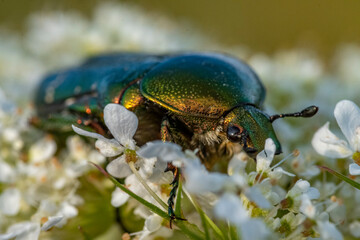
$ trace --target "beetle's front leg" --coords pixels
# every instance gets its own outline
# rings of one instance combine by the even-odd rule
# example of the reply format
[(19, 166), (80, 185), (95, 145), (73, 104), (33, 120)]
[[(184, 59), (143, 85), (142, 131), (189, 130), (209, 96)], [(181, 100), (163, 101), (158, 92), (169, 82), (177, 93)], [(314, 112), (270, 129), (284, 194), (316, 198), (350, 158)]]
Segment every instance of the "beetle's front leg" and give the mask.
[[(187, 220), (176, 216), (174, 210), (174, 202), (179, 183), (180, 175), (181, 175), (180, 170), (179, 168), (174, 166), (172, 163), (168, 163), (167, 168), (166, 166), (165, 172), (171, 171), (173, 173), (174, 177), (174, 178), (171, 184), (172, 185), (172, 189), (169, 196), (167, 203), (168, 203), (168, 214), (170, 217), (170, 228), (172, 228), (172, 222), (176, 219), (183, 220)], [(167, 118), (165, 118), (162, 123), (161, 130), (161, 137), (162, 141), (171, 141), (173, 142), (174, 140), (171, 134), (169, 122)]]

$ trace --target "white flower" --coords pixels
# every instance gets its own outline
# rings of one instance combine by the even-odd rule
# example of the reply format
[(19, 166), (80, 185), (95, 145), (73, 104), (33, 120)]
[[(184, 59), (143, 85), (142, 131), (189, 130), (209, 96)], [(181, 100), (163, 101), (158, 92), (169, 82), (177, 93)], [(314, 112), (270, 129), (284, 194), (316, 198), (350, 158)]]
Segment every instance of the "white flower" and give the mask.
[(104, 156), (109, 157), (113, 157), (118, 155), (123, 152), (124, 148), (135, 149), (135, 143), (133, 137), (137, 129), (138, 124), (138, 120), (135, 114), (125, 108), (121, 105), (117, 104), (107, 104), (104, 109), (104, 121), (111, 133), (114, 137), (114, 139), (108, 139), (99, 134), (83, 130), (73, 125), (73, 130), (77, 133), (81, 135), (90, 137), (98, 139), (96, 146)]
[(270, 233), (265, 224), (259, 219), (250, 218), (246, 210), (244, 208), (242, 202), (237, 195), (225, 193), (218, 201), (215, 206), (214, 209), (215, 216), (221, 219), (227, 220), (238, 228), (240, 237), (245, 240), (258, 239), (266, 239)]
[(312, 187), (310, 187), (310, 183), (309, 182), (305, 180), (299, 179), (295, 184), (289, 191), (287, 195), (287, 197), (297, 198), (304, 194), (307, 194), (310, 200), (311, 199), (315, 199), (319, 198), (320, 194), (318, 190), (316, 188)]
[(340, 139), (329, 130), (329, 122), (327, 122), (324, 126), (319, 129), (314, 135), (312, 140), (312, 144), (315, 150), (320, 154), (328, 157), (335, 158), (343, 158), (351, 156), (352, 152), (352, 151), (348, 146), (347, 142), (343, 140)]
[[(335, 108), (334, 113), (335, 118), (339, 126), (347, 140), (347, 142), (340, 139), (329, 130), (329, 123), (327, 123), (315, 133), (312, 140), (312, 144), (314, 148), (319, 154), (332, 158), (343, 158), (350, 157), (352, 154), (355, 161), (356, 159), (354, 153), (358, 153), (360, 150), (360, 110), (358, 106), (351, 101), (347, 100), (343, 100), (338, 102)], [(349, 167), (349, 171), (351, 175), (360, 175), (360, 166), (356, 163), (352, 163)]]
[(314, 211), (305, 208), (310, 207), (312, 206), (309, 206), (308, 202), (303, 203), (302, 201), (307, 199), (311, 200), (313, 199), (317, 199), (320, 197), (320, 193), (316, 188), (312, 187), (310, 187), (310, 183), (308, 181), (300, 179), (295, 184), (288, 192), (286, 196), (286, 199), (290, 199), (290, 201), (286, 201), (291, 205), (286, 207), (288, 207), (296, 212), (301, 211), (308, 213), (310, 215), (312, 215), (311, 211)]
[(282, 163), (282, 161), (275, 165), (276, 166), (270, 167), (270, 166), (273, 160), (276, 148), (275, 144), (271, 138), (267, 138), (269, 139), (266, 139), (264, 150), (259, 153), (256, 157), (256, 171), (261, 174), (266, 173), (268, 173), (270, 178), (280, 178), (282, 174), (285, 174), (289, 176), (296, 176), (293, 174), (283, 170), (281, 167), (277, 167), (278, 165)]
[(289, 234), (290, 233), (295, 229), (302, 223), (303, 223), (306, 218), (304, 215), (300, 214), (296, 214), (296, 216), (293, 212), (289, 212), (280, 218), (276, 218), (273, 224), (274, 229), (278, 229), (282, 227), (283, 227), (283, 231), (285, 231), (285, 234)]
[(48, 137), (46, 137), (38, 141), (33, 145), (31, 147), (29, 151), (29, 157), (31, 162), (35, 164), (39, 163), (43, 163), (44, 161), (48, 160), (53, 156), (56, 151), (57, 146), (56, 145), (55, 141)]
[(21, 194), (19, 190), (16, 188), (7, 188), (0, 196), (0, 212), (1, 212), (5, 215), (12, 216), (17, 215), (20, 209)]
[[(114, 139), (108, 139), (99, 134), (93, 132), (89, 132), (81, 129), (75, 126), (72, 126), (75, 132), (81, 135), (90, 137), (98, 139), (95, 144), (96, 146), (103, 155), (107, 157), (112, 157), (117, 156), (126, 150), (124, 149), (135, 150), (135, 144), (133, 137), (137, 129), (138, 124), (138, 120), (135, 114), (125, 108), (121, 105), (117, 104), (107, 104), (104, 109), (104, 121), (111, 133), (114, 137)], [(107, 165), (107, 171), (112, 175), (116, 177), (121, 178), (125, 177), (131, 174), (131, 170), (127, 164), (127, 160), (128, 154), (124, 154), (111, 162)], [(132, 156), (136, 158), (135, 151)]]

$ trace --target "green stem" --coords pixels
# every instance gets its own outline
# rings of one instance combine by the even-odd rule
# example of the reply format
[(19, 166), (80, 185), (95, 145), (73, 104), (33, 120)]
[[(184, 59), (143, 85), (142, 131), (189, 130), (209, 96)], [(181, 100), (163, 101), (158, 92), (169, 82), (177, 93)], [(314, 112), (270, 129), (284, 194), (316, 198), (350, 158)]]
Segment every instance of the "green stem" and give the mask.
[(239, 239), (236, 227), (233, 226), (229, 224), (230, 239), (233, 240), (237, 240)]
[(169, 217), (167, 213), (158, 207), (142, 198), (136, 194), (131, 191), (122, 184), (117, 181), (116, 179), (106, 172), (103, 168), (96, 164), (91, 162), (93, 165), (109, 179), (118, 187), (123, 191), (145, 206), (149, 208), (149, 210), (162, 217), (169, 220)]
[(180, 217), (184, 217), (182, 216), (181, 207), (181, 202), (182, 184), (181, 178), (179, 178), (177, 196), (175, 204), (175, 215)]
[[(184, 188), (184, 193), (185, 193), (187, 197), (193, 205), (198, 213), (202, 219), (204, 216), (204, 219), (208, 225), (212, 228), (216, 235), (221, 239), (225, 240), (223, 233), (218, 227), (205, 213), (197, 203), (185, 189)], [(205, 230), (206, 232), (206, 229)]]
[[(100, 166), (94, 163), (90, 162), (92, 164), (103, 174), (110, 180), (114, 183), (115, 186), (120, 188), (123, 191), (136, 200), (140, 203), (147, 207), (151, 211), (163, 218), (169, 220), (171, 220), (170, 219), (169, 215), (158, 207), (142, 198), (134, 193), (128, 189), (122, 184), (120, 183), (113, 177), (109, 174)], [(185, 235), (191, 239), (198, 240), (203, 240), (205, 236), (203, 232), (201, 232), (197, 226), (186, 221), (179, 220), (175, 220), (175, 225), (181, 229), (181, 230)]]
[(330, 173), (340, 179), (346, 182), (354, 187), (358, 189), (360, 189), (360, 183), (356, 182), (340, 173), (334, 170), (324, 166), (318, 166), (319, 168), (324, 170)]
[(151, 189), (140, 175), (136, 169), (134, 163), (135, 162), (130, 162), (128, 163), (130, 168), (135, 175), (136, 177), (143, 186), (154, 199), (165, 209), (169, 208), (168, 207), (166, 203), (162, 201), (158, 195)]

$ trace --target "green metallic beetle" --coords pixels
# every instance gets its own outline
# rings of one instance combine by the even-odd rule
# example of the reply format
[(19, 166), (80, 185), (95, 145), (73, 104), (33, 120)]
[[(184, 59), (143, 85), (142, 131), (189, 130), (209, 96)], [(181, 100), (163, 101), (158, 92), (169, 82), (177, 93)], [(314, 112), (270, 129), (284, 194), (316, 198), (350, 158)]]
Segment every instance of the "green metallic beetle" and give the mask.
[[(139, 146), (156, 139), (175, 142), (186, 149), (199, 149), (198, 153), (205, 166), (210, 169), (215, 163), (228, 161), (234, 153), (242, 149), (249, 155), (253, 157), (264, 148), (265, 140), (270, 137), (276, 145), (276, 154), (281, 153), (281, 146), (272, 127), (272, 123), (275, 119), (289, 116), (296, 117), (312, 117), (319, 109), (312, 105), (301, 112), (268, 116), (261, 109), (265, 96), (265, 89), (257, 76), (249, 66), (238, 60), (222, 54), (188, 54), (166, 55), (127, 54), (123, 53), (96, 57), (75, 68), (59, 72), (49, 76), (41, 83), (36, 94), (35, 104), (37, 109), (38, 119), (33, 121), (36, 125), (50, 131), (71, 131), (71, 123), (84, 124), (103, 134), (109, 134), (103, 121), (102, 111), (106, 104), (111, 103), (121, 104), (136, 114), (139, 120), (139, 126), (134, 138)], [(181, 218), (175, 216), (173, 209), (179, 175), (177, 169), (170, 164), (167, 170), (173, 171), (174, 175), (173, 188), (168, 199), (170, 222), (170, 228), (172, 220)]]
[(200, 157), (207, 168), (211, 168), (217, 161), (230, 159), (233, 153), (242, 149), (252, 157), (264, 148), (265, 140), (270, 137), (276, 145), (276, 154), (281, 153), (281, 146), (272, 127), (272, 123), (275, 119), (288, 116), (299, 117), (311, 117), (317, 112), (318, 108), (314, 106), (309, 107), (298, 113), (269, 116), (261, 110), (265, 95), (265, 89), (257, 76), (249, 66), (239, 60), (223, 54), (207, 53), (164, 55), (155, 55), (128, 53), (122, 53), (93, 57), (80, 66), (53, 74), (44, 79), (37, 91), (35, 101), (38, 117), (37, 125), (49, 130), (69, 131), (72, 123), (76, 123), (88, 125), (98, 132), (106, 134), (101, 112), (107, 103), (119, 103), (135, 113), (139, 119), (139, 127), (134, 138), (140, 146), (149, 141), (157, 139), (174, 142), (185, 148), (194, 149), (198, 148)]

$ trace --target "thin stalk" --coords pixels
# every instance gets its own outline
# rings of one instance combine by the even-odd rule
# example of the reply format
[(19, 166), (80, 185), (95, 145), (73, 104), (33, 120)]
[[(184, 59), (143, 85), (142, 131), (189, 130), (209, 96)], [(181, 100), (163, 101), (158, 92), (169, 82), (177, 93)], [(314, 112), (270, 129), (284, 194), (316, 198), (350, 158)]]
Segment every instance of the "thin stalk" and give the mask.
[(163, 218), (168, 219), (169, 219), (169, 217), (167, 213), (158, 207), (151, 203), (147, 201), (141, 197), (134, 193), (123, 185), (124, 184), (119, 183), (116, 179), (109, 174), (100, 166), (96, 164), (91, 162), (94, 166), (110, 180), (114, 183), (115, 186), (120, 188), (123, 191), (145, 206), (149, 208), (149, 210), (153, 212)]
[(195, 201), (188, 192), (184, 189), (183, 190), (184, 192), (199, 214), (202, 219), (202, 215), (206, 221), (206, 222), (213, 230), (217, 236), (224, 240), (225, 240), (224, 234), (223, 233), (219, 228), (205, 213)]
[(177, 196), (175, 204), (175, 215), (177, 216), (184, 217), (182, 216), (181, 207), (181, 202), (182, 184), (181, 178), (179, 178), (177, 194), (176, 194)]
[(130, 162), (128, 163), (130, 168), (135, 175), (136, 177), (143, 186), (154, 199), (166, 210), (168, 209), (168, 207), (166, 203), (162, 201), (158, 195), (151, 189), (140, 175), (136, 169), (134, 163), (135, 162)]
[(346, 182), (354, 187), (358, 189), (360, 189), (360, 183), (356, 182), (353, 180), (338, 172), (334, 170), (324, 166), (318, 166), (319, 168), (328, 172), (345, 182)]
[(233, 226), (229, 223), (228, 223), (230, 235), (230, 239), (233, 240), (237, 240), (239, 239), (236, 227)]

